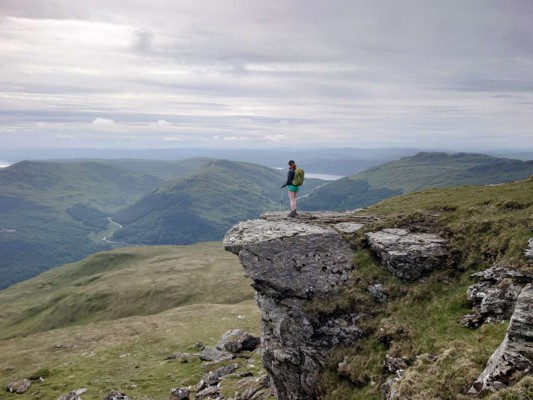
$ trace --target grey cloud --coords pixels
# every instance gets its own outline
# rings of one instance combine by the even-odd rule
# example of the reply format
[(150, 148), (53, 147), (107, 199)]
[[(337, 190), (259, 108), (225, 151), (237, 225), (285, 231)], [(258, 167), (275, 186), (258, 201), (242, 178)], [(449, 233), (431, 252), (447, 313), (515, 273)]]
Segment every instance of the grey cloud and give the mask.
[[(95, 118), (104, 118), (133, 129), (161, 119), (191, 130), (191, 138), (201, 130), (207, 136), (231, 136), (230, 131), (247, 132), (252, 137), (295, 137), (294, 124), (276, 124), (281, 120), (300, 121), (310, 141), (327, 143), (338, 138), (340, 146), (361, 143), (361, 139), (383, 143), (434, 143), (436, 139), (424, 133), (436, 131), (451, 144), (475, 143), (478, 136), (504, 132), (511, 136), (533, 131), (533, 121), (523, 117), (518, 127), (508, 123), (508, 115), (523, 115), (532, 105), (533, 2), (517, 0), (428, 1), (424, 0), (343, 0), (296, 0), (292, 1), (234, 0), (229, 3), (218, 0), (172, 1), (118, 0), (93, 0), (85, 3), (66, 0), (0, 0), (0, 12), (6, 17), (50, 19), (35, 30), (37, 36), (57, 19), (70, 19), (68, 24), (106, 22), (105, 32), (90, 31), (90, 24), (77, 29), (80, 39), (64, 47), (64, 40), (39, 42), (39, 47), (25, 29), (1, 30), (0, 51), (9, 60), (1, 66), (4, 79), (0, 78), (0, 110), (10, 113), (0, 118), (0, 129), (26, 128), (36, 121), (91, 123)], [(3, 28), (16, 26), (17, 20), (0, 19)], [(50, 38), (70, 34), (53, 31)], [(467, 135), (471, 139), (459, 140), (459, 135)], [(249, 119), (248, 127), (238, 120)]]
[(153, 45), (155, 34), (149, 30), (139, 29), (135, 31), (135, 36), (136, 36), (133, 47), (134, 49), (143, 53), (150, 53), (154, 50)]

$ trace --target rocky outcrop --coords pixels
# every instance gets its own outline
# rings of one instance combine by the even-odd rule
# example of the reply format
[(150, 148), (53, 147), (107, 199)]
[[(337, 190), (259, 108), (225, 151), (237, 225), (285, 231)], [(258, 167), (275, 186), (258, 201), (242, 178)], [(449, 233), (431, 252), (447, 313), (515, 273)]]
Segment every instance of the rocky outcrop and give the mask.
[[(261, 347), (263, 364), (270, 376), (278, 399), (289, 400), (310, 400), (318, 398), (315, 378), (331, 348), (338, 345), (352, 346), (364, 333), (359, 325), (363, 317), (354, 312), (344, 315), (313, 315), (307, 311), (309, 302), (316, 298), (330, 298), (349, 284), (354, 269), (352, 249), (346, 240), (350, 238), (368, 223), (377, 220), (373, 216), (365, 214), (360, 210), (345, 212), (304, 212), (296, 219), (287, 219), (284, 213), (271, 213), (263, 215), (261, 219), (243, 222), (230, 229), (224, 239), (225, 248), (239, 256), (247, 277), (252, 278), (262, 318)], [(397, 277), (406, 280), (417, 280), (434, 270), (446, 266), (449, 256), (445, 240), (433, 234), (410, 232), (404, 229), (385, 229), (366, 234), (367, 241), (387, 269)], [(383, 284), (373, 283), (366, 288), (377, 302), (386, 302), (389, 294)]]
[[(249, 360), (256, 348), (260, 339), (240, 329), (226, 331), (215, 346), (206, 346), (200, 341), (193, 346), (202, 351), (198, 353), (184, 353), (176, 352), (164, 359), (170, 362), (177, 360), (182, 363), (191, 362), (195, 357), (203, 361), (202, 368), (209, 371), (201, 375), (201, 379), (196, 385), (185, 388), (171, 388), (169, 400), (188, 400), (192, 398), (196, 400), (204, 399), (215, 400), (265, 400), (272, 397), (272, 390), (268, 376), (254, 377), (252, 372), (248, 371), (238, 372), (243, 366), (242, 360)], [(233, 381), (242, 378), (237, 385), (238, 390), (232, 399), (222, 393), (229, 390), (227, 382)], [(253, 363), (246, 361), (254, 369)], [(229, 387), (233, 386), (230, 382)]]
[(81, 395), (86, 392), (87, 392), (88, 389), (84, 388), (80, 388), (80, 389), (69, 391), (57, 399), (60, 400), (82, 400)]
[(238, 353), (242, 351), (254, 351), (259, 344), (260, 341), (259, 338), (252, 335), (240, 329), (235, 329), (226, 332), (221, 338), (216, 347), (221, 350), (224, 350), (233, 353)]
[(122, 392), (116, 391), (112, 391), (106, 395), (102, 400), (129, 400), (129, 396), (126, 394)]
[(474, 313), (466, 315), (458, 321), (462, 325), (471, 328), (477, 328), (484, 323), (497, 322), (505, 321), (510, 319), (513, 313), (517, 299), (523, 288), (528, 283), (533, 282), (533, 277), (498, 264), (494, 266), (486, 270), (471, 275), (471, 278), (479, 281), (475, 284), (470, 286), (467, 291), (467, 295), (468, 301), (472, 304)]
[(528, 246), (524, 252), (525, 257), (529, 259), (529, 260), (533, 260), (533, 238), (530, 238), (528, 242)]
[(333, 296), (349, 283), (354, 266), (352, 250), (344, 238), (347, 233), (354, 232), (361, 227), (349, 224), (364, 224), (369, 218), (352, 213), (304, 213), (298, 218), (289, 221), (280, 213), (265, 214), (263, 219), (243, 222), (230, 229), (224, 239), (225, 249), (239, 255), (246, 276), (252, 279), (261, 313), (261, 352), (263, 364), (269, 374), (278, 399), (289, 400), (306, 400), (319, 399), (315, 376), (323, 366), (325, 358), (331, 348), (337, 344), (352, 345), (362, 335), (362, 331), (357, 325), (360, 316), (354, 314), (317, 317), (306, 310), (309, 301), (316, 298)]
[(526, 375), (532, 373), (533, 363), (533, 331), (531, 327), (533, 323), (533, 284), (527, 284), (521, 292), (517, 300), (514, 312), (504, 340), (499, 347), (490, 358), (485, 369), (469, 390), (469, 394), (482, 394), (516, 382)]
[(21, 394), (26, 392), (30, 387), (32, 383), (31, 380), (25, 378), (23, 379), (18, 379), (9, 383), (6, 388), (6, 391), (13, 393)]
[(434, 270), (445, 266), (449, 257), (449, 253), (446, 247), (446, 240), (434, 234), (422, 233), (414, 233), (404, 229), (389, 228), (376, 232), (367, 233), (366, 236), (371, 249), (375, 252), (389, 271), (398, 278), (411, 281), (417, 280)]
[(170, 400), (189, 400), (190, 396), (190, 390), (186, 388), (174, 388), (172, 389), (171, 390), (171, 395), (169, 399)]

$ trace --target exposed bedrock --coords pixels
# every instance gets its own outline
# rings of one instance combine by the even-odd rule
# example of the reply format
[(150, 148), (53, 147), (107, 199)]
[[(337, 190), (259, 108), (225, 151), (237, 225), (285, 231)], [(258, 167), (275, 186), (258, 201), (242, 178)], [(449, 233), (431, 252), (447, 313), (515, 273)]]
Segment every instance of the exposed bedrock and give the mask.
[(533, 284), (528, 284), (522, 290), (517, 300), (514, 312), (509, 325), (505, 338), (499, 347), (490, 358), (485, 369), (472, 386), (469, 392), (471, 394), (482, 394), (514, 383), (518, 381), (524, 376), (532, 373), (533, 363), (533, 331), (531, 328), (533, 325)]
[[(358, 316), (354, 314), (319, 318), (306, 310), (307, 303), (315, 297), (331, 296), (338, 292), (340, 288), (348, 284), (354, 267), (352, 249), (337, 230), (329, 226), (320, 224), (320, 218), (313, 218), (313, 223), (283, 220), (270, 213), (271, 220), (264, 219), (243, 222), (233, 227), (226, 235), (224, 242), (226, 249), (238, 254), (246, 275), (252, 279), (262, 317), (261, 336), (261, 351), (263, 364), (269, 373), (278, 399), (297, 400), (307, 400), (318, 399), (316, 377), (329, 350), (337, 344), (352, 345), (363, 333), (357, 326)], [(340, 221), (328, 221), (334, 224)]]

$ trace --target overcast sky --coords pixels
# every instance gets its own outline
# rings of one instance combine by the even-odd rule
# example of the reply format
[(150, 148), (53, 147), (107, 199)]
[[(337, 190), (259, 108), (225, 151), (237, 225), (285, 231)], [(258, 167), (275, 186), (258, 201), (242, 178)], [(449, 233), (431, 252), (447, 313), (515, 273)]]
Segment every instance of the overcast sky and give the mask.
[(0, 148), (46, 148), (83, 147), (98, 148), (241, 147), (253, 148), (306, 146), (443, 148), (452, 150), (533, 149), (533, 1), (529, 0), (319, 0), (0, 0)]

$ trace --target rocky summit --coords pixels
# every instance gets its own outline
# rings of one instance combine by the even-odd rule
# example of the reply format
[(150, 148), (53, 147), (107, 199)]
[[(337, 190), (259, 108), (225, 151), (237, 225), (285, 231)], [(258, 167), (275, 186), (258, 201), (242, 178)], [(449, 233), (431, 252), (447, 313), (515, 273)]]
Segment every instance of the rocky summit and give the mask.
[[(278, 399), (307, 400), (319, 398), (316, 377), (329, 351), (336, 345), (352, 345), (364, 334), (359, 322), (362, 316), (355, 313), (341, 315), (317, 316), (307, 311), (307, 304), (316, 297), (326, 298), (337, 294), (340, 289), (348, 285), (355, 266), (353, 262), (354, 254), (346, 237), (376, 218), (355, 210), (351, 212), (322, 212), (304, 213), (296, 220), (288, 220), (282, 213), (270, 213), (262, 215), (261, 219), (242, 222), (229, 229), (224, 239), (225, 248), (239, 256), (247, 277), (252, 279), (262, 316), (261, 339), (261, 348), (263, 364), (270, 375)], [(401, 231), (401, 239), (383, 246), (376, 233), (375, 247), (393, 270), (419, 271), (398, 275), (414, 280), (427, 272), (427, 259), (442, 259), (445, 254), (442, 239), (433, 236), (427, 237)], [(406, 251), (405, 242), (418, 242), (417, 257), (389, 257), (388, 255)], [(381, 237), (392, 234), (386, 231)], [(375, 290), (378, 297), (379, 290), (377, 286)], [(424, 241), (430, 244), (424, 248)]]
[[(332, 300), (351, 285), (358, 267), (354, 262), (354, 236), (370, 223), (374, 223), (360, 237), (383, 267), (401, 282), (411, 284), (451, 265), (451, 256), (446, 239), (433, 233), (417, 232), (416, 227), (386, 228), (369, 231), (372, 226), (379, 226), (379, 218), (365, 213), (365, 209), (345, 212), (301, 212), (297, 218), (287, 218), (285, 213), (266, 213), (259, 219), (242, 222), (232, 227), (226, 234), (224, 240), (225, 249), (238, 255), (246, 276), (252, 279), (261, 316), (261, 355), (263, 364), (269, 375), (276, 398), (280, 400), (318, 400), (321, 395), (317, 378), (326, 365), (326, 360), (336, 346), (355, 347), (365, 334), (364, 320), (369, 314), (363, 310), (320, 312), (312, 312), (313, 300)], [(465, 296), (473, 305), (476, 313), (465, 317), (460, 322), (472, 329), (487, 322), (511, 319), (506, 338), (487, 364), (486, 369), (476, 381), (471, 383), (470, 394), (479, 394), (516, 381), (516, 376), (530, 373), (533, 359), (531, 352), (531, 279), (497, 266), (472, 277), (481, 281), (469, 289)], [(409, 367), (407, 359), (388, 356), (383, 365), (395, 366), (386, 369), (396, 375), (386, 382), (379, 382), (385, 399), (398, 399), (396, 386), (401, 383), (404, 370)], [(387, 292), (382, 284), (374, 283), (365, 287), (377, 304), (389, 301)], [(508, 298), (510, 302), (503, 304), (500, 298)], [(498, 306), (489, 308), (488, 303)]]
[(327, 320), (320, 320), (306, 311), (305, 306), (308, 301), (316, 296), (326, 296), (337, 291), (348, 283), (353, 266), (353, 253), (349, 245), (335, 228), (324, 223), (324, 219), (318, 218), (308, 219), (301, 223), (285, 221), (279, 214), (268, 214), (265, 219), (242, 222), (230, 229), (224, 239), (225, 248), (238, 255), (248, 277), (252, 279), (262, 316), (261, 339), (261, 353), (264, 366), (269, 373), (278, 399), (318, 399), (316, 376), (328, 351), (340, 341), (347, 345), (353, 343), (361, 333), (356, 322), (358, 316), (350, 315), (336, 316)]

